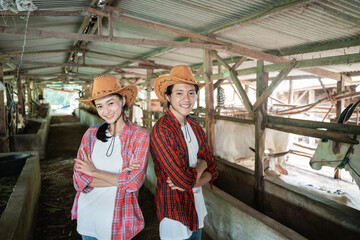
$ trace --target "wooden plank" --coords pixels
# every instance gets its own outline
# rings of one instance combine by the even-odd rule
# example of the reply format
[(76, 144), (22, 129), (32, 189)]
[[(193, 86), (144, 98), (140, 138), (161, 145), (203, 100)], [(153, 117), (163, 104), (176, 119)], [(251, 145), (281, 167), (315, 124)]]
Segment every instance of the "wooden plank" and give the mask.
[(294, 58), (277, 76), (266, 89), (262, 94), (256, 101), (253, 106), (254, 111), (255, 110), (259, 107), (261, 103), (265, 101), (272, 93), (281, 82), (289, 73), (296, 65), (298, 63)]
[(209, 146), (213, 153), (215, 150), (215, 120), (214, 99), (214, 94), (213, 96), (214, 90), (213, 83), (210, 77), (212, 74), (212, 55), (210, 51), (206, 50), (204, 50), (203, 57), (203, 66), (204, 76), (206, 84), (205, 89), (206, 112), (206, 120), (205, 124), (206, 128), (206, 134)]

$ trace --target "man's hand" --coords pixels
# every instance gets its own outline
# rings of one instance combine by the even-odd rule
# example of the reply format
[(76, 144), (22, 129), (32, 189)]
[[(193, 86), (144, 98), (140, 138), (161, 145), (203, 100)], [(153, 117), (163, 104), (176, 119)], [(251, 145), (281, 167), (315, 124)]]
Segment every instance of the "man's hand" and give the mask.
[(169, 177), (168, 177), (166, 181), (171, 189), (172, 190), (186, 191), (185, 190), (185, 189), (175, 186), (172, 181), (171, 181)]

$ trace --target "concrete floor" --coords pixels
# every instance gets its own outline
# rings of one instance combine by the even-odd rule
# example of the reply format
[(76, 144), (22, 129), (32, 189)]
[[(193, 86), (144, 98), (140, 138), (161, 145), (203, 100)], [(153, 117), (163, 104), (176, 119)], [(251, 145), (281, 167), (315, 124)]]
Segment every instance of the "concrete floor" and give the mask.
[[(73, 160), (76, 156), (77, 150), (83, 135), (87, 128), (87, 126), (81, 124), (76, 117), (69, 115), (53, 115), (51, 120), (50, 131), (48, 138), (45, 160), (40, 162), (42, 186), (39, 207), (35, 229), (34, 239), (42, 239), (46, 240), (57, 239), (81, 239), (81, 237), (76, 231), (76, 221), (71, 221), (71, 217), (70, 213), (75, 193), (73, 186), (72, 179)], [(158, 221), (156, 217), (154, 197), (145, 187), (141, 187), (139, 194), (139, 203), (144, 215), (145, 221), (145, 229), (133, 239), (144, 239), (148, 240), (159, 239), (158, 230)]]

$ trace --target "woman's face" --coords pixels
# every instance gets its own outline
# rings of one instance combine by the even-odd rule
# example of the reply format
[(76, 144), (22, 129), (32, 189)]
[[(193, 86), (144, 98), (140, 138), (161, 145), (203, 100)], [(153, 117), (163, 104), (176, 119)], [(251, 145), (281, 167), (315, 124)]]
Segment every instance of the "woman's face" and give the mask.
[(179, 121), (181, 123), (182, 123), (185, 117), (190, 114), (191, 110), (192, 110), (195, 103), (196, 93), (195, 86), (191, 84), (175, 84), (172, 90), (172, 92), (170, 96), (166, 96), (167, 99), (170, 103), (170, 109), (175, 116)]
[(119, 119), (121, 115), (122, 109), (125, 103), (125, 98), (121, 97), (117, 95), (110, 95), (95, 100), (95, 105), (97, 110), (100, 117), (105, 120), (108, 124), (112, 124), (113, 123)]

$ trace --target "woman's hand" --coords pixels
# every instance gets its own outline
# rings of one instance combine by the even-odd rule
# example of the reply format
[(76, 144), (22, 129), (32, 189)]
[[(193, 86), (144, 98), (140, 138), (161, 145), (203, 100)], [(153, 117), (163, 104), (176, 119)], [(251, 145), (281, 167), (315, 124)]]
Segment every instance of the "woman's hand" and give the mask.
[(140, 164), (135, 164), (133, 163), (134, 157), (134, 155), (132, 155), (132, 157), (130, 161), (129, 166), (124, 169), (123, 171), (132, 171), (140, 168)]
[(173, 182), (171, 181), (169, 177), (168, 177), (166, 181), (171, 189), (172, 190), (186, 191), (185, 190), (185, 189), (175, 186)]
[(92, 177), (94, 177), (95, 174), (97, 170), (94, 164), (91, 159), (87, 154), (84, 149), (81, 149), (82, 153), (83, 153), (84, 159), (78, 159), (80, 158), (75, 159), (75, 169), (78, 171), (88, 175)]

